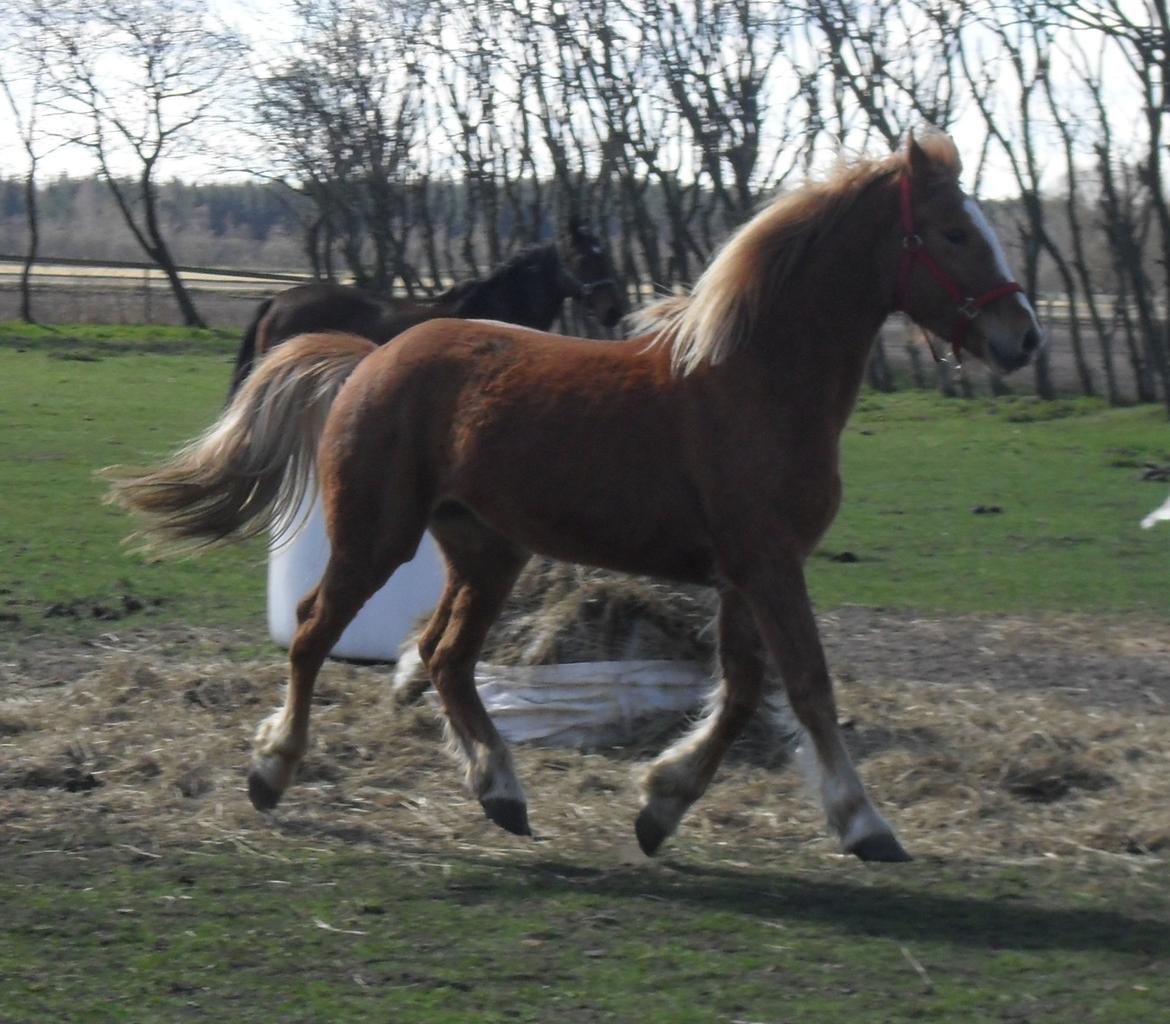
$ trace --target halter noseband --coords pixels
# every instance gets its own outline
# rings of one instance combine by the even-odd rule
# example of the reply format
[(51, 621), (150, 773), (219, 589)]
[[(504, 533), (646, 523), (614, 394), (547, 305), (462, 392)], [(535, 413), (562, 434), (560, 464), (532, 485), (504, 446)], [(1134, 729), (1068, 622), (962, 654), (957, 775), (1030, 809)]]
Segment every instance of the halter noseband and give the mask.
[[(927, 251), (923, 239), (915, 230), (912, 207), (911, 179), (908, 174), (903, 174), (900, 185), (901, 221), (903, 234), (896, 295), (896, 308), (904, 310), (910, 278), (915, 261), (919, 261), (955, 302), (959, 319), (950, 339), (956, 365), (961, 364), (961, 348), (971, 323), (987, 305), (999, 299), (1024, 290), (1020, 283), (1009, 281), (992, 289), (977, 297), (967, 296), (954, 280)], [(937, 362), (939, 358), (931, 344), (931, 351)]]
[(579, 278), (566, 266), (562, 262), (561, 273), (564, 278), (576, 291), (576, 298), (588, 299), (596, 289), (607, 285), (616, 287), (616, 280), (610, 276), (588, 281), (583, 281)]

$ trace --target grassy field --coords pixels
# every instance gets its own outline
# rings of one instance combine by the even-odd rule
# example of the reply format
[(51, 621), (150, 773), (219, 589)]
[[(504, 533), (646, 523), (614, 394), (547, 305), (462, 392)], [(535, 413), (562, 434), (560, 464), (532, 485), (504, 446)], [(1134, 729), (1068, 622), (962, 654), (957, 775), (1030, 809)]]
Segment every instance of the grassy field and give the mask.
[(0, 329), (0, 380), (4, 380), (4, 400), (0, 405), (0, 543), (7, 553), (0, 571), (0, 594), (9, 632), (87, 633), (109, 628), (109, 622), (260, 623), (263, 610), (264, 546), (245, 546), (192, 559), (153, 562), (128, 554), (122, 543), (131, 525), (125, 514), (100, 502), (105, 486), (93, 476), (97, 469), (115, 463), (146, 464), (210, 424), (221, 408), (237, 338), (226, 334), (185, 332), (175, 328), (62, 328), (61, 332), (11, 327)]
[[(1109, 410), (1091, 401), (945, 400), (931, 393), (865, 397), (846, 435), (844, 449), (845, 505), (809, 572), (812, 593), (822, 611), (845, 603), (949, 611), (1140, 613), (1164, 618), (1170, 608), (1165, 593), (1168, 547), (1163, 533), (1138, 529), (1139, 518), (1162, 499), (1164, 488), (1139, 480), (1143, 463), (1170, 464), (1170, 427), (1157, 407)], [(0, 378), (6, 385), (0, 411), (0, 540), (7, 554), (0, 568), (0, 610), (8, 633), (89, 631), (111, 621), (259, 624), (264, 610), (264, 551), (259, 544), (212, 552), (195, 559), (152, 563), (127, 553), (121, 542), (131, 527), (126, 515), (99, 502), (104, 488), (92, 472), (111, 463), (147, 464), (208, 425), (221, 409), (235, 337), (167, 328), (75, 328), (57, 332), (0, 326)]]
[[(973, 845), (1012, 798), (971, 792), (956, 764), (925, 748), (932, 730), (897, 724), (907, 696), (875, 687), (891, 744), (883, 799), (906, 798), (894, 812), (929, 853), (908, 866), (868, 866), (838, 857), (799, 805), (799, 782), (761, 768), (731, 766), (660, 860), (630, 857), (631, 764), (554, 752), (518, 754), (545, 832), (536, 842), (507, 837), (480, 821), (433, 738), (363, 734), (370, 715), (327, 681), (316, 715), (330, 753), (275, 816), (253, 815), (239, 782), (251, 724), (262, 715), (283, 669), (264, 637), (264, 550), (259, 544), (154, 564), (125, 552), (126, 516), (102, 505), (98, 466), (152, 460), (208, 424), (221, 408), (235, 337), (170, 329), (66, 328), (53, 332), (0, 324), (0, 669), (27, 664), (56, 643), (64, 649), (128, 627), (244, 627), (256, 646), (196, 652), (166, 675), (167, 653), (119, 649), (78, 681), (47, 676), (35, 695), (21, 690), (19, 670), (1, 675), (0, 732), (0, 1022), (564, 1021), (569, 1022), (970, 1022), (1156, 1024), (1170, 1005), (1170, 875), (1165, 848), (1135, 852), (1009, 836), (1001, 847)], [(1164, 497), (1165, 485), (1140, 480), (1145, 463), (1170, 464), (1170, 430), (1159, 408), (1107, 409), (1091, 402), (949, 401), (927, 394), (866, 395), (844, 441), (845, 509), (808, 571), (819, 610), (855, 604), (930, 613), (999, 613), (1139, 622), (1152, 635), (1167, 625), (1170, 529), (1140, 531), (1137, 520)], [(1135, 702), (1120, 760), (1163, 777), (1154, 739), (1166, 709)], [(1093, 755), (1094, 733), (1062, 733), (1036, 717), (1029, 727), (1040, 740)], [(1071, 794), (1086, 818), (1116, 791)], [(333, 665), (330, 680), (357, 678), (355, 693), (377, 672)], [(1018, 813), (1052, 821), (1055, 841), (1063, 811), (1058, 803)], [(969, 711), (971, 727), (995, 729), (992, 706)], [(358, 767), (384, 764), (377, 786), (358, 786)], [(85, 728), (51, 724), (55, 700)], [(1114, 735), (1125, 708), (1092, 728)], [(861, 766), (871, 780), (881, 767), (878, 755)], [(1098, 716), (1088, 697), (1076, 722)], [(198, 743), (216, 736), (211, 763)], [(152, 739), (131, 744), (131, 723)]]

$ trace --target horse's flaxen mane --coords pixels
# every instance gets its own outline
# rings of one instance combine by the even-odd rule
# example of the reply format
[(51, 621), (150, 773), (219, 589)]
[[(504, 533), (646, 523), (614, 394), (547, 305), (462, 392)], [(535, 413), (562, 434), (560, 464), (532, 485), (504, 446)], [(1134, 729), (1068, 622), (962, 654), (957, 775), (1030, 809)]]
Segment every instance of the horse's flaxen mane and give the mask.
[[(788, 286), (805, 261), (810, 246), (834, 228), (872, 184), (908, 169), (910, 160), (905, 150), (884, 158), (843, 166), (825, 181), (809, 183), (776, 199), (734, 233), (701, 275), (689, 297), (671, 296), (636, 314), (632, 322), (639, 329), (660, 331), (655, 343), (671, 345), (674, 369), (685, 376), (702, 366), (719, 364), (749, 336), (763, 303)], [(954, 180), (961, 166), (953, 141), (944, 134), (932, 132), (915, 143), (929, 163), (932, 174)]]

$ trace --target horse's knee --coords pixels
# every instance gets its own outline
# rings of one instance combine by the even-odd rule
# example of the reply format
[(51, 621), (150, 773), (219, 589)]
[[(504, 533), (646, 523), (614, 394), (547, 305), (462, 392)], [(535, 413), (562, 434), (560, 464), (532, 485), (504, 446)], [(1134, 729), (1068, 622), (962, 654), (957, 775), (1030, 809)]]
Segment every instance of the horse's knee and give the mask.
[(729, 713), (752, 713), (759, 704), (763, 696), (763, 674), (761, 673), (731, 674), (725, 676), (723, 684), (723, 702)]
[(432, 665), (436, 649), (442, 637), (442, 630), (428, 627), (418, 641), (417, 648), (420, 659), (424, 667), (428, 672), (432, 671)]

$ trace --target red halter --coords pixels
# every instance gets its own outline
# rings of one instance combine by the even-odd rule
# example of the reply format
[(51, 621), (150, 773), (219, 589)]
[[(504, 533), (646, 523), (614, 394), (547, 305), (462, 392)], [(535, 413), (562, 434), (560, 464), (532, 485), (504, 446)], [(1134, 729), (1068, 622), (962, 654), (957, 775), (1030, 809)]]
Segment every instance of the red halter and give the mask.
[[(910, 276), (916, 260), (922, 264), (936, 281), (956, 303), (959, 320), (950, 340), (956, 364), (961, 364), (961, 348), (970, 325), (984, 307), (999, 299), (1024, 290), (1016, 281), (1008, 281), (977, 297), (966, 296), (954, 280), (926, 250), (922, 237), (915, 232), (911, 198), (911, 177), (907, 174), (901, 177), (901, 216), (903, 235), (896, 296), (897, 308), (904, 310)], [(939, 358), (931, 344), (931, 350), (937, 362)]]

